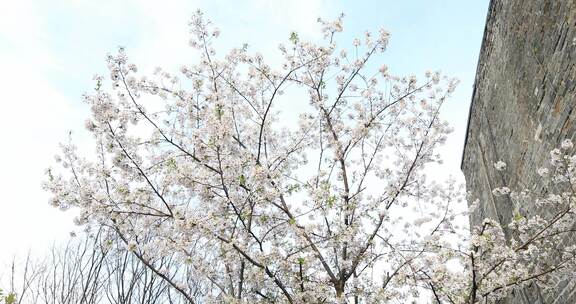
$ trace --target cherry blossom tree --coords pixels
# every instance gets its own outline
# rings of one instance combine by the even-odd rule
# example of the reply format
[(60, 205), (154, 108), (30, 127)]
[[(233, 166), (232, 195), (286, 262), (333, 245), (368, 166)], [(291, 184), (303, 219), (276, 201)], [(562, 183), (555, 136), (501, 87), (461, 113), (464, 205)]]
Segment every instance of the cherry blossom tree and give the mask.
[[(488, 219), (479, 227), (468, 229), (465, 193), (454, 181), (440, 182), (427, 178), (425, 170), (429, 164), (442, 163), (436, 147), (444, 143), (451, 129), (439, 116), (442, 105), (454, 91), (457, 81), (429, 71), (420, 80), (414, 76), (398, 77), (374, 63), (388, 46), (389, 33), (383, 30), (353, 40), (351, 46), (337, 46), (338, 34), (343, 30), (342, 16), (332, 22), (319, 19), (323, 36), (322, 42), (304, 41), (294, 32), (287, 43), (278, 47), (284, 61), (277, 65), (268, 64), (260, 53), (251, 53), (246, 45), (221, 55), (216, 48), (219, 30), (199, 12), (190, 19), (191, 45), (198, 57), (196, 64), (182, 66), (178, 74), (159, 69), (151, 76), (140, 75), (122, 47), (107, 59), (110, 76), (95, 76), (96, 88), (83, 97), (93, 113), (85, 123), (95, 142), (95, 155), (83, 158), (72, 143), (62, 145), (62, 154), (56, 157), (62, 168), (48, 170), (45, 188), (54, 195), (50, 203), (59, 208), (79, 208), (78, 224), (114, 232), (123, 246), (190, 303), (400, 303), (415, 301), (445, 303), (485, 303), (505, 297), (510, 291), (534, 282), (543, 285), (573, 268), (574, 248), (560, 245), (573, 223), (573, 187), (574, 161), (567, 149), (555, 150), (549, 176), (554, 186), (546, 197), (526, 190), (515, 192), (501, 185), (493, 194), (509, 196), (515, 202), (534, 199), (554, 213), (549, 218), (516, 216), (511, 222), (512, 237), (507, 238), (498, 222)], [(190, 269), (191, 276), (197, 279), (193, 289), (187, 281), (163, 274), (168, 271), (149, 262), (169, 255)], [(281, 120), (287, 112), (299, 114), (286, 128)], [(294, 107), (295, 98), (305, 99), (305, 105)], [(504, 170), (506, 164), (498, 162), (495, 167)]]

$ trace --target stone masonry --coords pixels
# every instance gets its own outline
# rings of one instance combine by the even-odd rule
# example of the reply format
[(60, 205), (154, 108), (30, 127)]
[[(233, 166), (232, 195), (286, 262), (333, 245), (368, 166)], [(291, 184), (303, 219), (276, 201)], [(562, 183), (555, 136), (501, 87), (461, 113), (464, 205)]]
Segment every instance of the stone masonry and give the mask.
[[(479, 207), (471, 216), (471, 224), (478, 224), (486, 217), (490, 217), (504, 224), (508, 223), (515, 213), (534, 214), (534, 206), (514, 206), (505, 199), (495, 199), (490, 192), (495, 187), (507, 185), (512, 189), (526, 188), (539, 189), (539, 177), (535, 170), (547, 163), (550, 151), (566, 138), (576, 139), (576, 73), (576, 0), (492, 0), (489, 7), (482, 47), (478, 64), (461, 167), (466, 178), (467, 189), (482, 202)], [(551, 293), (544, 293), (533, 286), (506, 299), (503, 303), (576, 303), (576, 291), (575, 282), (560, 282)], [(493, 164), (499, 160), (505, 161), (509, 167), (504, 172), (496, 171)]]

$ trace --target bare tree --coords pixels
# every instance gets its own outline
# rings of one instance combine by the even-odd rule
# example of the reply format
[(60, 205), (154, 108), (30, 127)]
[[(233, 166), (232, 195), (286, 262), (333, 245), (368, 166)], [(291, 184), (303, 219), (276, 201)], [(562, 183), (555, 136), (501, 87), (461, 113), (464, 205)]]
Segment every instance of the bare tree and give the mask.
[(35, 261), (29, 254), (21, 264), (15, 259), (8, 268), (10, 275), (5, 278), (11, 292), (1, 297), (9, 304), (122, 304), (186, 303), (188, 301), (170, 284), (175, 278), (189, 282), (188, 289), (201, 291), (188, 266), (180, 264), (172, 257), (168, 256), (153, 260), (146, 260), (138, 253), (123, 250), (117, 247), (118, 242), (115, 235), (106, 235), (101, 230), (94, 234), (73, 238), (63, 246), (52, 246), (47, 257)]

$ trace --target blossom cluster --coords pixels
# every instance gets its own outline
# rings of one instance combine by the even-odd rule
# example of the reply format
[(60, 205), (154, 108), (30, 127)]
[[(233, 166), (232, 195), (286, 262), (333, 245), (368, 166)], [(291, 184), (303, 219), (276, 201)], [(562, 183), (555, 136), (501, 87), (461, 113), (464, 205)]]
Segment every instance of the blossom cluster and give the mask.
[[(284, 60), (278, 69), (266, 63), (262, 55), (242, 46), (220, 56), (217, 52), (218, 29), (199, 12), (190, 20), (191, 46), (199, 55), (196, 64), (182, 66), (177, 74), (159, 68), (150, 76), (141, 76), (122, 48), (107, 57), (109, 77), (97, 76), (95, 91), (83, 97), (92, 112), (85, 126), (93, 136), (96, 149), (92, 159), (81, 157), (72, 143), (64, 145), (58, 159), (61, 169), (49, 169), (45, 188), (54, 194), (50, 204), (65, 209), (72, 207), (80, 209), (77, 224), (105, 229), (119, 237), (125, 248), (144, 262), (170, 255), (193, 270), (199, 282), (193, 286), (174, 277), (163, 276), (180, 294), (200, 303), (353, 303), (405, 302), (429, 297), (443, 303), (473, 303), (505, 296), (507, 291), (530, 281), (529, 273), (542, 273), (538, 280), (553, 272), (543, 261), (556, 248), (572, 217), (573, 193), (565, 192), (542, 198), (538, 203), (559, 209), (558, 217), (542, 218), (515, 217), (507, 228), (490, 219), (471, 231), (462, 222), (468, 216), (454, 207), (466, 203), (463, 189), (453, 182), (441, 183), (428, 180), (424, 171), (428, 164), (442, 162), (437, 150), (452, 130), (440, 117), (440, 109), (456, 87), (457, 81), (430, 71), (422, 77), (393, 75), (385, 65), (374, 71), (370, 61), (386, 50), (390, 34), (384, 30), (353, 40), (351, 47), (339, 47), (337, 34), (343, 30), (342, 16), (334, 21), (320, 20), (325, 39), (318, 43), (303, 40), (293, 32), (288, 43), (279, 47)], [(573, 182), (574, 160), (563, 153), (572, 147), (567, 141), (554, 153), (550, 178), (558, 185)], [(279, 110), (299, 110), (298, 123), (291, 128), (279, 127)], [(294, 109), (282, 95), (297, 89), (305, 96), (304, 106)], [(532, 195), (517, 193), (503, 186), (493, 192), (516, 200), (533, 199)], [(554, 270), (567, 269), (573, 250), (567, 250)], [(498, 161), (496, 168), (504, 171), (507, 165)], [(508, 238), (506, 229), (514, 230)]]

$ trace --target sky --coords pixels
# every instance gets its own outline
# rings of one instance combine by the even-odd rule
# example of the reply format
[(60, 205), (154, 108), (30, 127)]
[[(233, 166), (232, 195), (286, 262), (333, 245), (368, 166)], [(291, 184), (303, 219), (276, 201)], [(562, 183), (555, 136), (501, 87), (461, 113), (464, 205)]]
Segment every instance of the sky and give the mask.
[(19, 0), (0, 2), (0, 182), (0, 265), (6, 264), (15, 256), (21, 256), (30, 251), (37, 254), (53, 243), (68, 239), (70, 232), (80, 230), (71, 223), (75, 212), (63, 212), (48, 206), (49, 194), (42, 190), (41, 183), (46, 178), (45, 169), (52, 165), (60, 143), (68, 140), (69, 130), (80, 149), (89, 147), (90, 137), (84, 130), (84, 122), (89, 114), (88, 107), (81, 100), (81, 94), (94, 88), (93, 74), (106, 74), (105, 55), (123, 45), (132, 61), (145, 73), (150, 73), (156, 65), (175, 71), (183, 64), (193, 63), (195, 59), (188, 45), (189, 37), (187, 23), (193, 12), (199, 9), (221, 29), (221, 44), (223, 48), (249, 44), (251, 50), (260, 52), (274, 61), (278, 43), (285, 42), (294, 30), (304, 39), (320, 39), (317, 18), (334, 19), (341, 13), (345, 13), (343, 41), (361, 37), (366, 30), (376, 31), (382, 27), (391, 32), (391, 40), (383, 59), (393, 73), (398, 75), (409, 74), (423, 75), (426, 70), (440, 70), (446, 75), (460, 79), (461, 83), (441, 114), (456, 129), (441, 152), (445, 159), (445, 171), (462, 180), (459, 169), (474, 78), (489, 0), (462, 1), (458, 0), (374, 0), (352, 1), (304, 0), (162, 0)]

